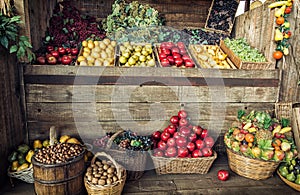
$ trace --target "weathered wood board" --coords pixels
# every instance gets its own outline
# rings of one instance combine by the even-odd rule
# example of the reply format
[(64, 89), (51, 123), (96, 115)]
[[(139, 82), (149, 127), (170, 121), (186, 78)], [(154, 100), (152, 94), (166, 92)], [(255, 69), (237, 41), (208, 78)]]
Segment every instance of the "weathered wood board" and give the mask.
[(26, 98), (28, 130), (30, 140), (49, 137), (48, 130), (51, 125), (57, 125), (60, 134), (71, 134), (86, 140), (90, 140), (105, 134), (105, 132), (114, 131), (121, 129), (131, 129), (141, 134), (150, 134), (156, 130), (165, 128), (170, 117), (176, 114), (182, 106), (189, 112), (191, 123), (200, 125), (211, 130), (212, 134), (216, 139), (224, 134), (225, 130), (236, 120), (236, 114), (239, 109), (274, 110), (274, 104), (278, 98), (278, 91), (280, 71), (276, 70), (267, 71), (259, 70), (236, 70), (182, 69), (178, 70), (173, 68), (129, 68), (115, 67), (111, 68), (91, 67), (59, 66), (34, 66), (24, 66), (24, 75)]

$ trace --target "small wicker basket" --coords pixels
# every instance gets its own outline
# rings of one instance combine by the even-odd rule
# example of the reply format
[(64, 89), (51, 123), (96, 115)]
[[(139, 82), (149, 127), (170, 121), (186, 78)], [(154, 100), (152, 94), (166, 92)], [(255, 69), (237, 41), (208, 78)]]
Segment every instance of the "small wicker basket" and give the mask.
[(189, 158), (174, 158), (156, 157), (152, 155), (151, 155), (155, 168), (156, 172), (158, 175), (167, 174), (203, 174), (209, 173), (208, 172), (214, 161), (217, 157), (217, 153), (213, 150), (213, 156), (209, 157)]
[(142, 177), (146, 166), (146, 162), (148, 157), (148, 152), (146, 151), (132, 151), (134, 155), (130, 155), (126, 152), (132, 152), (130, 151), (113, 149), (111, 148), (114, 140), (117, 136), (125, 132), (124, 130), (119, 130), (112, 136), (110, 138), (107, 143), (106, 147), (104, 150), (105, 152), (110, 154), (113, 158), (127, 170), (127, 180), (136, 180)]
[(95, 163), (96, 159), (96, 158), (101, 156), (106, 158), (110, 160), (114, 165), (116, 167), (117, 173), (118, 181), (113, 184), (109, 185), (95, 185), (87, 181), (86, 177), (84, 177), (84, 183), (87, 191), (89, 195), (121, 195), (123, 188), (125, 184), (126, 178), (126, 170), (119, 164), (109, 155), (103, 152), (99, 152), (97, 153), (96, 153), (91, 162), (91, 165)]
[(270, 161), (266, 161), (259, 159), (255, 159), (244, 156), (236, 153), (230, 149), (226, 148), (228, 158), (228, 162), (230, 169), (239, 175), (248, 178), (256, 180), (262, 180), (271, 177), (277, 168), (279, 166), (280, 162)]
[[(10, 171), (10, 167), (9, 166), (8, 172), (8, 176), (11, 178), (16, 178), (28, 183), (34, 183), (33, 172), (33, 168), (32, 166), (28, 168), (23, 170), (14, 172)], [(14, 184), (11, 181), (12, 185)]]
[(300, 192), (300, 185), (297, 184), (293, 182), (289, 181), (280, 174), (278, 170), (277, 169), (277, 174), (278, 174), (282, 181), (294, 189)]

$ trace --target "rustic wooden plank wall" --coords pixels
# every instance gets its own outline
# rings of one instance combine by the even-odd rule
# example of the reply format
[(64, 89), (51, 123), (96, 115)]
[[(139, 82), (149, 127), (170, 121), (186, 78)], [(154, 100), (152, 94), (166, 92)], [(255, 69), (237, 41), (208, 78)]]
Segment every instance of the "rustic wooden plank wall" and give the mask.
[[(272, 55), (275, 50), (276, 44), (273, 39), (274, 39), (274, 33), (276, 25), (275, 22), (275, 17), (274, 15), (275, 9), (269, 10), (267, 2), (264, 5), (255, 9), (249, 11), (237, 17), (235, 21), (234, 34), (237, 38), (241, 37), (245, 37), (251, 46), (258, 48), (268, 59), (274, 61)], [(293, 102), (295, 103), (300, 102), (300, 91), (297, 85), (300, 77), (299, 75), (300, 69), (300, 37), (300, 27), (299, 29), (300, 20), (299, 22), (300, 14), (299, 1), (295, 1), (293, 10), (291, 14), (288, 19), (291, 25), (291, 31), (294, 33), (290, 40), (291, 47), (290, 48), (290, 54), (282, 60), (277, 63), (277, 67), (281, 69), (283, 74), (281, 78), (282, 82), (280, 90), (279, 102)]]
[(26, 0), (23, 2), (27, 4), (28, 7), (26, 15), (28, 15), (28, 16), (30, 23), (30, 27), (31, 41), (33, 48), (37, 49), (40, 48), (40, 47), (42, 43), (42, 39), (45, 35), (49, 22), (49, 20), (52, 15), (53, 10), (55, 5), (56, 5), (57, 0), (49, 0), (45, 1), (35, 0)]
[(299, 1), (295, 1), (293, 10), (288, 20), (290, 23), (291, 28), (291, 32), (293, 32), (293, 36), (290, 39), (290, 55), (286, 56), (282, 65), (283, 73), (282, 80), (282, 84), (280, 94), (280, 100), (285, 102), (289, 102), (300, 103), (300, 90), (298, 85), (298, 81), (300, 80), (300, 28), (300, 5)]
[[(203, 0), (199, 1), (189, 0), (184, 1), (180, 0), (166, 0), (162, 1), (154, 0), (140, 0), (139, 3), (146, 3), (156, 9), (165, 17), (167, 22), (165, 25), (180, 29), (188, 27), (195, 28), (199, 28), (204, 27), (206, 19), (208, 14), (208, 10), (211, 4), (212, 0)], [(114, 0), (99, 1), (97, 0), (72, 0), (74, 6), (78, 8), (82, 13), (96, 17), (102, 19), (107, 17), (111, 13), (112, 7)], [(130, 3), (132, 1), (125, 1)]]
[(14, 55), (9, 55), (7, 51), (0, 47), (0, 105), (0, 160), (0, 187), (7, 181), (7, 174), (8, 164), (7, 157), (17, 145), (26, 140), (26, 134), (24, 126), (20, 103), (20, 96), (19, 81), (18, 64), (16, 63), (16, 59)]
[[(30, 140), (48, 138), (48, 130), (51, 125), (56, 125), (60, 134), (70, 134), (86, 140), (90, 140), (100, 136), (106, 132), (129, 128), (141, 134), (149, 134), (158, 129), (162, 129), (167, 126), (167, 121), (171, 116), (176, 114), (183, 104), (189, 113), (193, 124), (198, 124), (211, 130), (215, 138), (222, 137), (226, 129), (235, 121), (237, 112), (240, 108), (250, 110), (254, 109), (273, 110), (278, 97), (278, 89), (280, 72), (276, 70), (269, 71), (225, 70), (194, 69), (178, 70), (171, 68), (124, 68), (112, 67), (108, 68), (94, 67), (42, 66), (26, 66), (24, 74), (26, 97), (28, 130)], [(171, 79), (179, 80), (175, 85), (168, 81)], [(206, 82), (192, 82), (202, 79)]]

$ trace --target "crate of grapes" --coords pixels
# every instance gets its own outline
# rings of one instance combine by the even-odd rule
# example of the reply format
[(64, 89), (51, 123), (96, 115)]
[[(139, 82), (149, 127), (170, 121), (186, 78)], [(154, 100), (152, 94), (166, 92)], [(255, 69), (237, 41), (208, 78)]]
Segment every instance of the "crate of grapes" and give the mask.
[(148, 157), (148, 153), (147, 150), (151, 148), (152, 142), (149, 136), (141, 136), (129, 130), (119, 130), (114, 133), (110, 136), (105, 136), (100, 140), (106, 139), (100, 146), (100, 151), (104, 151), (109, 154), (120, 164), (127, 170), (127, 180), (136, 180), (142, 177), (146, 166), (146, 162)]

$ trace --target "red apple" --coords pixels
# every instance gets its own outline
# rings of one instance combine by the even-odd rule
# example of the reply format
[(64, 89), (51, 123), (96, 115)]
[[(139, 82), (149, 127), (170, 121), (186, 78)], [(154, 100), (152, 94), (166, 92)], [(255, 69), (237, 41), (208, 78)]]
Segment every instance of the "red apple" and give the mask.
[(197, 135), (195, 133), (191, 133), (188, 138), (189, 141), (194, 142), (197, 140)]
[(46, 58), (42, 56), (39, 56), (36, 60), (38, 64), (42, 65), (46, 64)]
[(64, 55), (61, 59), (61, 63), (65, 65), (70, 65), (72, 61), (72, 58), (66, 55)]
[(79, 52), (78, 48), (72, 48), (71, 51), (71, 55), (76, 56), (77, 56)]
[(208, 130), (206, 129), (202, 129), (201, 136), (200, 134), (201, 139), (203, 139), (208, 136)]
[(176, 58), (175, 61), (175, 65), (178, 67), (182, 66), (184, 62), (182, 58)]
[(213, 155), (213, 152), (211, 148), (206, 147), (202, 149), (202, 153), (204, 157), (209, 157)]
[(195, 141), (195, 142), (197, 149), (203, 149), (205, 146), (205, 142), (203, 140), (199, 139)]
[(177, 156), (177, 149), (174, 147), (168, 147), (165, 152), (165, 155), (168, 157), (173, 157)]
[(186, 126), (182, 126), (179, 131), (180, 131), (181, 134), (186, 137), (190, 135), (191, 134), (191, 130), (187, 127)]
[(182, 42), (177, 42), (177, 46), (179, 49), (184, 48), (185, 50), (185, 44)]
[(58, 50), (57, 50), (61, 56), (65, 55), (66, 53), (66, 51), (64, 47), (58, 47)]
[(163, 151), (166, 150), (167, 146), (167, 143), (161, 140), (161, 141), (158, 142), (157, 147), (159, 149)]
[(164, 152), (162, 150), (158, 149), (154, 149), (153, 156), (159, 157), (163, 157), (164, 156)]
[(187, 68), (191, 68), (195, 67), (195, 63), (190, 59), (188, 59), (184, 61), (184, 63)]
[(164, 53), (160, 53), (159, 56), (160, 61), (161, 60), (167, 58), (167, 55)]
[(177, 46), (173, 46), (171, 49), (172, 54), (174, 55), (174, 53), (179, 53), (180, 51), (178, 47)]
[(170, 133), (166, 132), (163, 132), (161, 135), (161, 140), (165, 142), (167, 142), (167, 141), (170, 137), (171, 136)]
[(212, 137), (208, 136), (205, 138), (204, 139), (205, 145), (210, 148), (213, 147), (214, 143), (214, 139)]
[(187, 60), (191, 60), (190, 56), (186, 54), (184, 54), (183, 56), (182, 54), (182, 58), (185, 62)]
[(173, 116), (170, 118), (170, 122), (173, 124), (177, 125), (179, 121), (179, 117), (177, 116)]
[(178, 138), (184, 136), (179, 132), (175, 132), (173, 136), (173, 138), (178, 139)]
[(170, 66), (170, 64), (168, 60), (169, 59), (163, 58), (165, 59), (161, 59), (160, 63), (161, 61), (161, 65), (162, 67), (166, 67)]
[(160, 131), (156, 131), (152, 134), (152, 138), (158, 140), (160, 139), (161, 133)]
[(183, 147), (179, 148), (178, 147), (177, 154), (178, 152), (178, 157), (183, 158), (188, 156), (189, 152), (190, 151), (186, 148)]
[(176, 143), (176, 142), (175, 138), (169, 138), (167, 141), (167, 145), (170, 147), (175, 147)]
[(187, 147), (187, 148), (190, 152), (194, 151), (196, 147), (194, 143), (193, 142), (189, 142), (186, 147)]
[(51, 65), (55, 65), (57, 63), (57, 59), (53, 56), (49, 56), (47, 59), (47, 63)]
[(186, 111), (184, 110), (180, 110), (178, 113), (178, 117), (181, 118), (187, 118), (188, 115)]
[(192, 157), (195, 158), (202, 157), (203, 155), (201, 151), (197, 149), (192, 152)]
[(49, 54), (50, 53), (53, 51), (54, 51), (54, 47), (52, 46), (47, 46), (47, 50)]
[(195, 134), (198, 134), (196, 135), (201, 136), (202, 132), (202, 128), (199, 126), (193, 126), (193, 128), (192, 128)]
[(175, 64), (175, 60), (174, 60), (173, 56), (167, 56), (167, 60), (169, 61), (170, 65), (174, 65)]
[(167, 131), (172, 135), (176, 132), (176, 126), (172, 124), (167, 127)]
[(179, 121), (179, 126), (187, 126), (188, 124), (188, 120), (185, 118), (181, 118)]
[(175, 60), (179, 58), (181, 58), (181, 54), (177, 53), (173, 53), (172, 55), (174, 59)]
[(222, 181), (224, 181), (228, 180), (229, 176), (229, 172), (226, 170), (219, 170), (217, 174), (218, 179)]
[(176, 142), (177, 146), (182, 147), (186, 147), (187, 143), (187, 139), (183, 137), (180, 137), (176, 139)]

